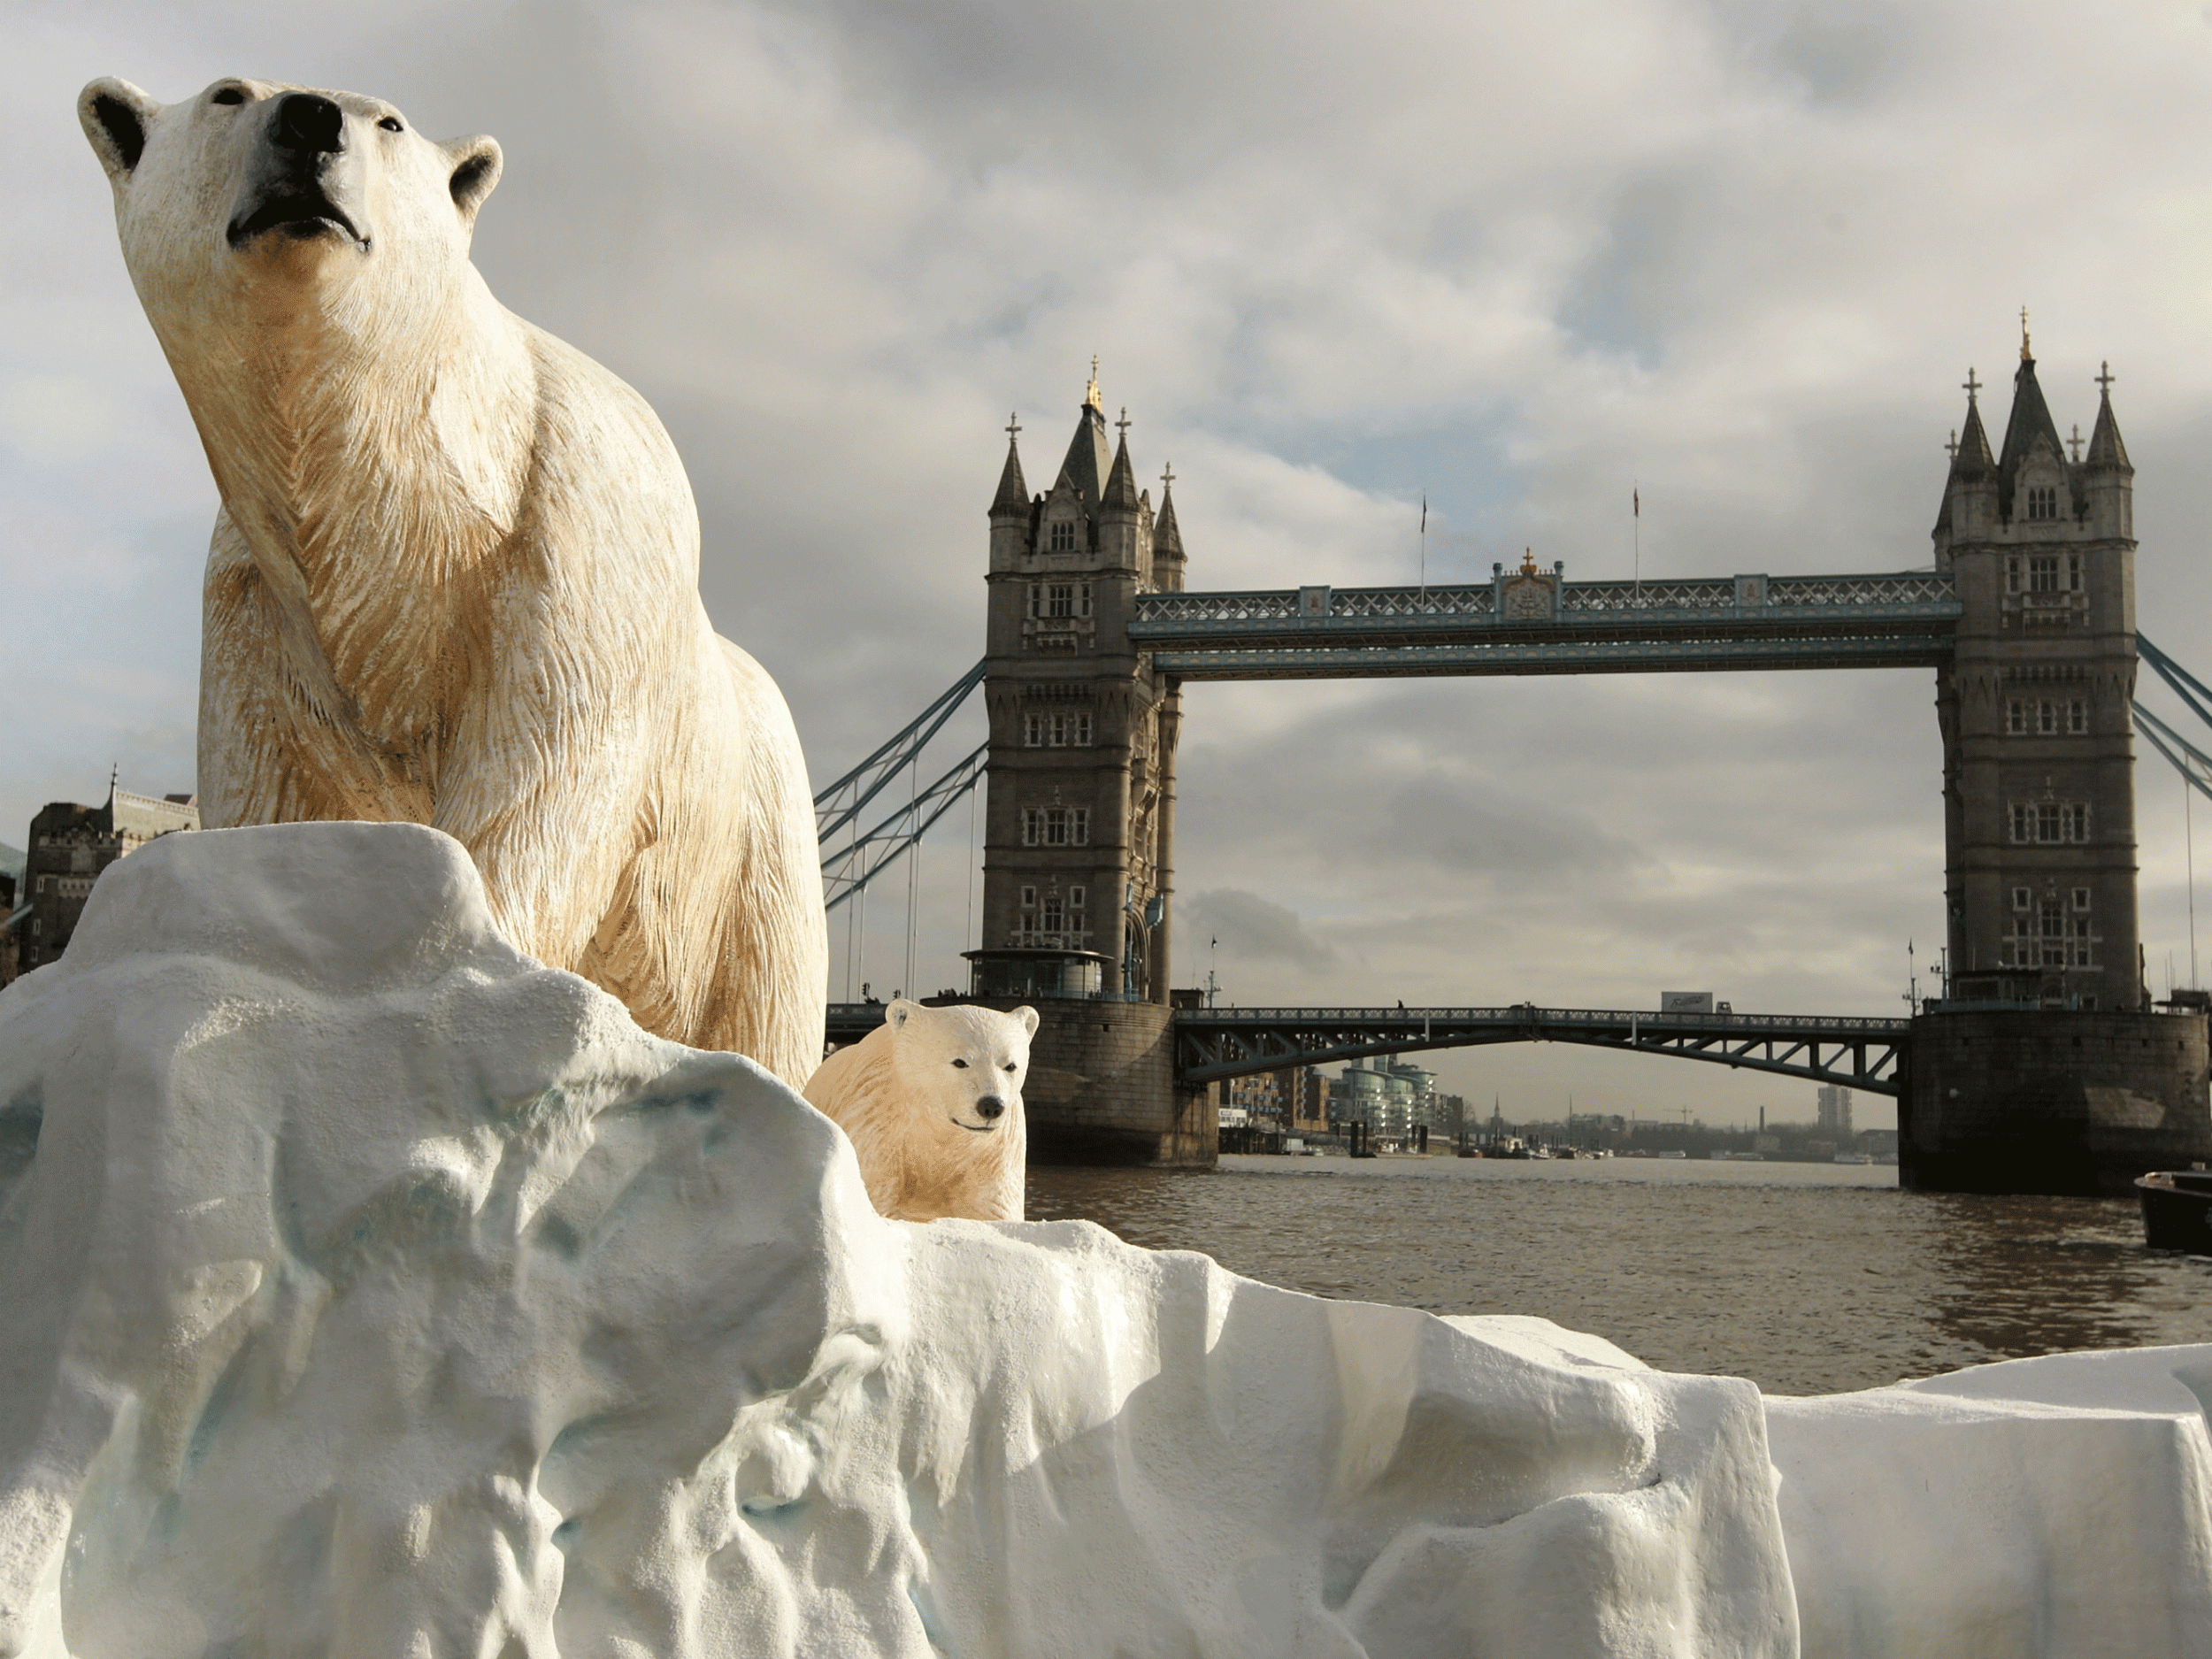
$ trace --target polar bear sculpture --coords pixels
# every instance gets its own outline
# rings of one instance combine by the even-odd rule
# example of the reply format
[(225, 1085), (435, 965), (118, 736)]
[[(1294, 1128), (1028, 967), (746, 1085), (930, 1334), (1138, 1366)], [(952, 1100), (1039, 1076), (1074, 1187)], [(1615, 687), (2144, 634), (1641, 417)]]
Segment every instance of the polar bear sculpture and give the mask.
[(1015, 1221), (1024, 1219), (1025, 1125), (1021, 1093), (1038, 1014), (1026, 1005), (1010, 1013), (974, 1005), (933, 1007), (902, 999), (890, 1002), (883, 1025), (825, 1060), (803, 1091), (810, 1103), (841, 1126), (853, 1143), (868, 1194), (879, 1213), (894, 1219), (927, 1221), (946, 1217)]
[(80, 119), (112, 183), (126, 265), (196, 420), (221, 495), (205, 584), (197, 781), (210, 827), (315, 819), (410, 820), (447, 831), (470, 849), (502, 928), (544, 963), (579, 972), (618, 995), (647, 1029), (695, 1047), (742, 1052), (798, 1087), (820, 1056), (827, 947), (809, 787), (789, 712), (765, 672), (712, 631), (697, 594), (697, 512), (673, 445), (643, 399), (606, 370), (499, 306), (468, 259), (473, 222), (502, 166), (492, 139), (430, 142), (380, 99), (231, 78), (170, 106), (116, 79), (85, 88)]

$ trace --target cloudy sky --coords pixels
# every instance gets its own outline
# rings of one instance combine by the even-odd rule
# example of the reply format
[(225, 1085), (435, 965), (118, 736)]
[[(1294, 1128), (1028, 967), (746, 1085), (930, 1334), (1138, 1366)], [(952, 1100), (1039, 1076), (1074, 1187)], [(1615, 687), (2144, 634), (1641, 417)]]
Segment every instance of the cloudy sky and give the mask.
[[(2210, 672), (2212, 324), (2212, 8), (1950, 0), (1806, 4), (1569, 0), (1493, 4), (0, 4), (12, 92), (0, 118), (0, 519), (7, 612), (0, 841), (48, 800), (190, 787), (199, 572), (215, 497), (188, 419), (123, 273), (104, 180), (73, 120), (77, 88), (108, 73), (176, 100), (228, 73), (347, 88), (390, 98), (433, 134), (493, 133), (507, 158), (475, 249), (495, 294), (640, 387), (675, 434), (701, 502), (709, 610), (786, 687), (819, 782), (841, 771), (980, 654), (985, 520), (1013, 409), (1041, 487), (1066, 442), (1092, 353), (1144, 474), (1172, 461), (1193, 588), (1409, 580), (1425, 491), (1431, 580), (1461, 578), (1531, 546), (1576, 578), (1630, 573), (1632, 485), (1640, 488), (1645, 575), (1888, 570), (1922, 565), (1968, 365), (2003, 389), (2029, 305), (2043, 382), (2060, 425), (2090, 424), (2102, 359), (2137, 470), (2140, 610), (2152, 638)], [(1182, 763), (1178, 981), (1215, 973), (1229, 1000), (1653, 1005), (1662, 987), (1711, 988), (1743, 1010), (1900, 1011), (1911, 939), (1924, 968), (1940, 935), (1941, 833), (1930, 672), (1194, 687)], [(1517, 1115), (1579, 1110), (1809, 1117), (1811, 1087), (1652, 1060), (1515, 1048), (1440, 1056), (1447, 1083)], [(2140, 772), (2144, 918), (2154, 988), (2190, 973), (2181, 787), (2154, 757)], [(928, 844), (914, 933), (919, 987), (956, 983), (971, 891), (964, 808)], [(854, 978), (905, 982), (905, 883), (878, 887)]]

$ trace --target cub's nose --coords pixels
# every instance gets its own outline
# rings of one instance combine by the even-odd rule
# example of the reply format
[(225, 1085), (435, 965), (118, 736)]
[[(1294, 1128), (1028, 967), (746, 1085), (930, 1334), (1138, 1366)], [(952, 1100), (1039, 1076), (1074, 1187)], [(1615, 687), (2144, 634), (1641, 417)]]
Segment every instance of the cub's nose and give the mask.
[(331, 99), (310, 93), (286, 94), (278, 103), (273, 141), (282, 147), (312, 152), (336, 152), (343, 149), (343, 113)]
[(993, 1095), (987, 1095), (978, 1100), (974, 1105), (978, 1114), (986, 1120), (995, 1120), (1003, 1114), (1005, 1108), (1002, 1100)]

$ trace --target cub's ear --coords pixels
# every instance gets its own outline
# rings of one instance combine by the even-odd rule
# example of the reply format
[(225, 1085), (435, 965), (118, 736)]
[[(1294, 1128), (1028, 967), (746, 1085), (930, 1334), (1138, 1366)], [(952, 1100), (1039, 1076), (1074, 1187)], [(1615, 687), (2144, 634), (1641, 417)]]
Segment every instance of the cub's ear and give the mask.
[(1033, 1036), (1041, 1019), (1034, 1008), (1025, 1005), (1013, 1011), (1013, 1017), (1021, 1021), (1027, 1033)]
[(886, 1017), (887, 1023), (895, 1029), (902, 1027), (912, 1015), (919, 1011), (919, 1005), (910, 999), (894, 999), (887, 1008)]
[(450, 170), (449, 186), (452, 200), (465, 219), (472, 223), (482, 204), (496, 184), (503, 167), (503, 155), (498, 143), (488, 136), (480, 135), (450, 141), (442, 146), (448, 158)]
[(110, 178), (119, 183), (127, 180), (142, 158), (151, 123), (164, 107), (140, 88), (118, 78), (104, 77), (89, 83), (80, 94), (77, 107), (82, 128)]

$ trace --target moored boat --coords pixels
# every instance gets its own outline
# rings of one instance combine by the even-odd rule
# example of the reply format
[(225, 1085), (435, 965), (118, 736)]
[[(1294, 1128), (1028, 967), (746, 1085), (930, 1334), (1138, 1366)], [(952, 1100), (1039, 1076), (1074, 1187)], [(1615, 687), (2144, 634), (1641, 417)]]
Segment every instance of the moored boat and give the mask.
[(2142, 1207), (2147, 1246), (2154, 1248), (2182, 1250), (2201, 1255), (2212, 1255), (2212, 1172), (2195, 1171), (2151, 1171), (2135, 1179)]

